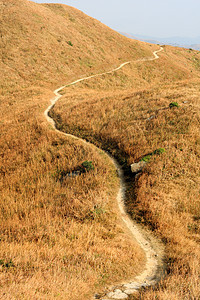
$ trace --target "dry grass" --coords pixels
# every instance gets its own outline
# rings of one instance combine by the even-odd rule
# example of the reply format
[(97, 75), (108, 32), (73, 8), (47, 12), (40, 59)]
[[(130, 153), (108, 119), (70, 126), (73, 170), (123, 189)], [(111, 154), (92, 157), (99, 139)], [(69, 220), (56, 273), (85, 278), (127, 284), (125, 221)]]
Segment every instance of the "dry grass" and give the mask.
[[(127, 203), (129, 212), (135, 219), (152, 229), (156, 235), (162, 239), (166, 247), (167, 278), (154, 290), (150, 290), (141, 294), (141, 299), (198, 299), (200, 295), (199, 278), (199, 264), (200, 218), (199, 214), (200, 208), (199, 196), (200, 176), (199, 160), (200, 156), (200, 135), (199, 131), (200, 119), (199, 110), (200, 102), (199, 79), (199, 69), (200, 56), (199, 52), (169, 47), (165, 47), (165, 52), (161, 54), (162, 58), (155, 62), (133, 64), (117, 74), (105, 76), (97, 81), (92, 80), (64, 90), (64, 96), (51, 113), (57, 121), (57, 126), (64, 131), (70, 132), (85, 138), (105, 149), (107, 149), (121, 161), (125, 167), (157, 149), (163, 147), (166, 151), (163, 155), (154, 155), (144, 171), (135, 182), (133, 177), (128, 196)], [(179, 102), (179, 108), (169, 108), (170, 102)], [(133, 73), (137, 67), (138, 73)], [(153, 115), (152, 120), (146, 120)]]
[[(95, 20), (72, 8), (60, 5), (40, 5), (24, 0), (1, 0), (0, 5), (1, 16), (0, 63), (0, 152), (0, 189), (1, 193), (0, 214), (0, 299), (88, 299), (105, 285), (132, 277), (143, 268), (145, 260), (141, 251), (126, 235), (119, 219), (115, 199), (119, 183), (114, 167), (101, 152), (68, 138), (60, 137), (49, 128), (43, 115), (51, 97), (53, 89), (82, 76), (111, 69), (124, 61), (149, 56), (158, 47), (129, 40)], [(59, 127), (88, 139), (111, 152), (127, 165), (159, 147), (164, 147), (168, 150), (163, 156), (154, 157), (138, 181), (136, 198), (132, 197), (133, 189), (129, 191), (129, 210), (135, 218), (153, 229), (166, 243), (168, 271), (169, 275), (159, 288), (141, 296), (148, 299), (171, 299), (198, 299), (199, 211), (199, 102), (199, 52), (168, 48), (159, 61), (131, 65), (115, 74), (93, 80), (65, 90), (67, 98), (62, 98), (52, 113), (58, 118)], [(77, 168), (85, 160), (92, 161), (96, 169), (75, 178), (63, 176)], [(157, 111), (173, 101), (190, 101), (179, 109)], [(156, 113), (156, 118), (149, 122), (144, 119)]]
[[(5, 299), (15, 298), (20, 299), (49, 299), (57, 297), (61, 299), (89, 299), (94, 292), (101, 287), (114, 281), (119, 281), (124, 277), (131, 277), (142, 267), (138, 264), (143, 263), (144, 257), (139, 248), (127, 238), (118, 218), (115, 199), (119, 183), (113, 166), (104, 154), (79, 142), (59, 136), (49, 129), (42, 114), (46, 105), (46, 100), (41, 103), (41, 95), (37, 97), (26, 98), (26, 104), (22, 101), (10, 111), (1, 132), (1, 180), (0, 184), (1, 194), (0, 210), (1, 214), (1, 238), (0, 251), (1, 267), (0, 276), (1, 280), (0, 293), (1, 297)], [(79, 167), (82, 162), (87, 160), (92, 161), (96, 170), (72, 178), (64, 175)], [(45, 99), (49, 99), (51, 95), (47, 91)], [(120, 263), (117, 262), (120, 255)]]
[[(132, 277), (142, 269), (145, 262), (144, 255), (138, 246), (129, 239), (119, 219), (115, 200), (119, 185), (119, 181), (116, 172), (106, 156), (99, 151), (74, 140), (60, 136), (51, 130), (42, 114), (53, 96), (52, 89), (85, 74), (91, 74), (117, 66), (124, 61), (150, 55), (152, 47), (139, 42), (130, 41), (91, 18), (72, 8), (59, 5), (40, 5), (23, 0), (2, 0), (0, 4), (1, 37), (0, 44), (0, 70), (1, 74), (0, 85), (0, 189), (1, 193), (0, 216), (0, 299), (90, 299), (94, 292), (111, 283)], [(92, 161), (96, 169), (75, 178), (64, 175), (81, 165), (86, 160)], [(68, 45), (70, 40), (74, 46)]]
[[(62, 5), (41, 5), (25, 0), (1, 0), (1, 16), (0, 14), (1, 28), (0, 53), (1, 57), (0, 68), (2, 76), (1, 87), (4, 93), (12, 90), (16, 91), (16, 86), (22, 85), (27, 86), (34, 83), (40, 86), (50, 87), (59, 85), (85, 74), (94, 73), (111, 68), (122, 61), (150, 55), (150, 48), (143, 43), (130, 40), (113, 31), (101, 23), (77, 10), (68, 6)], [(68, 43), (71, 42), (72, 46)]]

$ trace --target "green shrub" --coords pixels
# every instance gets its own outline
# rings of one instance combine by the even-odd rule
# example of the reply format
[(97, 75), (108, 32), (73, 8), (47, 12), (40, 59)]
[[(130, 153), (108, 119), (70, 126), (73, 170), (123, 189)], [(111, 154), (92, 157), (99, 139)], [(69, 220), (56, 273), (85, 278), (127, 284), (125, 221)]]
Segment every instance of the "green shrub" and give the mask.
[(14, 267), (14, 263), (13, 263), (12, 259), (6, 262), (5, 260), (0, 260), (0, 266), (2, 266), (4, 268), (9, 268)]
[(145, 156), (140, 160), (146, 162), (148, 162), (146, 163), (150, 162), (151, 159), (153, 155), (160, 155), (165, 152), (167, 151), (163, 148), (158, 148), (160, 149), (157, 149), (151, 153)]
[(73, 46), (72, 42), (70, 41), (66, 42), (69, 44), (67, 45)]
[(150, 155), (145, 156), (140, 160), (148, 163), (151, 159), (152, 155), (152, 154), (148, 154)]
[(82, 171), (86, 171), (85, 172), (87, 171), (94, 170), (94, 167), (92, 161), (84, 161), (81, 165)]
[(160, 148), (158, 149), (157, 149), (152, 153), (155, 154), (159, 155), (166, 152), (165, 148)]
[(179, 107), (179, 104), (176, 102), (171, 102), (169, 105), (170, 108), (177, 107)]

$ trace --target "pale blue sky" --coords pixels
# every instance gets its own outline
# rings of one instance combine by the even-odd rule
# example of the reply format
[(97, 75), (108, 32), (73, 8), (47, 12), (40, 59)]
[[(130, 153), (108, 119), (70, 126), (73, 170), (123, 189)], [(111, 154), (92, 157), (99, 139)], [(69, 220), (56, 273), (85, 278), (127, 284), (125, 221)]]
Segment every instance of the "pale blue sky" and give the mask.
[(183, 36), (190, 37), (200, 36), (200, 0), (97, 0), (99, 1), (91, 0), (34, 0), (34, 2), (43, 3), (63, 3), (77, 8), (89, 15), (99, 20), (110, 27), (116, 30), (129, 33), (152, 36), (159, 37)]

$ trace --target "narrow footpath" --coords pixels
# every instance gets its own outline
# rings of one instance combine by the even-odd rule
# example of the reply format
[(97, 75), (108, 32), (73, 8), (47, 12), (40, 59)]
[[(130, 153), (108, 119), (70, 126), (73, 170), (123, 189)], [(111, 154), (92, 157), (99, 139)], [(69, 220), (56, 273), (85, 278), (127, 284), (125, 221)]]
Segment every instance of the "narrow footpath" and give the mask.
[[(107, 300), (118, 299), (120, 300), (129, 298), (129, 295), (133, 295), (137, 293), (140, 289), (149, 287), (153, 286), (159, 282), (163, 276), (164, 272), (164, 268), (163, 257), (164, 257), (163, 248), (159, 242), (155, 238), (151, 233), (146, 231), (142, 227), (132, 220), (126, 212), (126, 208), (124, 203), (126, 187), (125, 182), (123, 171), (117, 161), (108, 154), (106, 153), (109, 157), (116, 168), (118, 172), (120, 180), (120, 186), (119, 191), (117, 197), (117, 201), (121, 215), (121, 219), (130, 232), (133, 239), (136, 240), (145, 253), (146, 255), (146, 263), (144, 271), (132, 280), (127, 281), (129, 282), (124, 282), (116, 286), (105, 288), (105, 293), (102, 295), (95, 294), (93, 299)], [(70, 134), (60, 131), (56, 128), (55, 121), (49, 116), (49, 112), (56, 103), (62, 96), (59, 92), (60, 92), (65, 88), (78, 83), (82, 81), (88, 80), (92, 78), (112, 73), (133, 62), (135, 63), (140, 62), (153, 61), (159, 59), (158, 53), (164, 50), (162, 47), (153, 53), (153, 57), (149, 58), (145, 58), (134, 61), (129, 61), (122, 64), (118, 67), (110, 71), (82, 78), (75, 81), (71, 83), (65, 85), (59, 88), (54, 91), (55, 97), (51, 99), (51, 103), (44, 113), (47, 120), (55, 130), (58, 133), (71, 138), (81, 141), (89, 146), (97, 148), (96, 146), (82, 139)]]

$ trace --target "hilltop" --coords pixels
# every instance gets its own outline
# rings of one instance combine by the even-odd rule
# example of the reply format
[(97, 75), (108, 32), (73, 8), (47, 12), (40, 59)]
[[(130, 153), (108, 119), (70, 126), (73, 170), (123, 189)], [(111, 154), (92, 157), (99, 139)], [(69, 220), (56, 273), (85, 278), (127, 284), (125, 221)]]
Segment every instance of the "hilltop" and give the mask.
[(17, 83), (24, 84), (28, 82), (43, 85), (51, 83), (56, 84), (73, 77), (97, 70), (107, 68), (118, 63), (123, 59), (133, 59), (136, 57), (149, 54), (147, 47), (141, 43), (129, 40), (120, 35), (96, 20), (71, 7), (63, 5), (49, 4), (40, 5), (29, 1), (21, 0), (16, 1), (12, 0), (6, 1), (1, 1), (1, 14), (0, 18), (1, 26), (0, 32), (1, 36), (0, 44), (1, 54), (1, 72), (3, 75), (2, 82), (5, 83), (12, 78), (13, 84)]
[[(199, 108), (200, 52), (166, 46), (157, 61), (141, 61), (152, 56), (152, 52), (159, 49), (157, 45), (131, 40), (112, 30), (100, 22), (69, 6), (54, 4), (38, 4), (24, 0), (0, 0), (0, 73), (0, 127), (0, 187), (1, 193), (0, 214), (0, 298), (45, 299), (59, 299), (82, 300), (91, 299), (95, 292), (101, 292), (108, 286), (135, 276), (145, 269), (145, 255), (136, 242), (130, 239), (119, 217), (116, 201), (119, 185), (119, 180), (114, 167), (103, 152), (71, 138), (60, 135), (49, 127), (44, 117), (44, 113), (54, 95), (52, 90), (82, 77), (111, 70), (127, 60), (133, 62), (118, 71), (71, 86), (62, 90), (63, 96), (50, 112), (59, 129), (86, 139), (111, 153), (123, 166), (128, 177), (127, 208), (132, 218), (153, 232), (165, 244), (166, 262), (166, 279), (154, 290), (149, 289), (136, 296), (143, 299), (197, 299), (199, 295), (198, 277), (199, 273), (199, 169), (200, 146), (199, 125)], [(148, 162), (144, 171), (135, 178), (130, 172), (130, 165), (145, 158)], [(155, 155), (157, 149), (164, 149), (163, 155)], [(170, 103), (178, 104), (170, 109)]]

